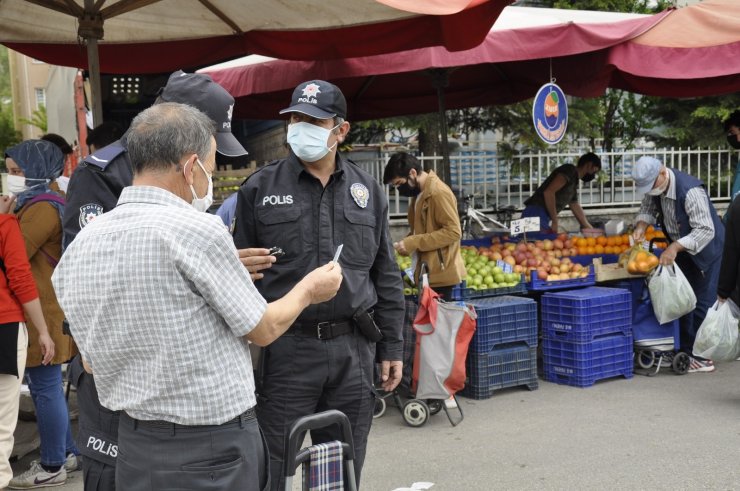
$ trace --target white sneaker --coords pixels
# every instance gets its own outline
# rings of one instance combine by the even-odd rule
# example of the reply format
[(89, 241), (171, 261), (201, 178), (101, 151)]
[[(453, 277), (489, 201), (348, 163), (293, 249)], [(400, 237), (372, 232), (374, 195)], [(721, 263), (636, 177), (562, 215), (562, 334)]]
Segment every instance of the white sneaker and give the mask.
[(69, 453), (67, 456), (63, 467), (67, 473), (76, 471), (79, 467), (78, 457), (73, 453)]
[(44, 470), (39, 461), (32, 461), (29, 469), (22, 474), (12, 479), (8, 487), (11, 489), (33, 489), (37, 488), (59, 486), (65, 483), (67, 478), (67, 474), (63, 465), (57, 472), (48, 472)]
[(711, 372), (715, 370), (715, 366), (711, 360), (700, 360), (696, 358), (691, 357), (688, 373)]

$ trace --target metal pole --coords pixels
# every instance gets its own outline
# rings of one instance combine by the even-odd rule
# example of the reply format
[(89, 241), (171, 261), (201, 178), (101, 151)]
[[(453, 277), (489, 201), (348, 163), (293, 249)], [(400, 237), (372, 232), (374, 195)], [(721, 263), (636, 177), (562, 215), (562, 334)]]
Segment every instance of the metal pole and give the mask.
[[(95, 0), (84, 0), (84, 16), (79, 20), (78, 35), (85, 40), (88, 62), (89, 80), (90, 78), (93, 119), (93, 127), (97, 126), (103, 122), (102, 97), (98, 44), (98, 40), (104, 39), (103, 22), (102, 16), (99, 13), (99, 5), (96, 10), (96, 4)], [(103, 2), (99, 2), (101, 6)]]
[(92, 98), (93, 124), (93, 129), (103, 122), (102, 94), (98, 46), (97, 39), (89, 39), (87, 42), (87, 50), (89, 73)]

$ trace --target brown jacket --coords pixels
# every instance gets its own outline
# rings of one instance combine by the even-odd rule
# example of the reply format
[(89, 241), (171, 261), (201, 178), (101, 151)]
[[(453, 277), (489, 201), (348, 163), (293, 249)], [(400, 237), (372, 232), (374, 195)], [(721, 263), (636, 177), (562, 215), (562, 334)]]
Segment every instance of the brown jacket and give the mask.
[[(20, 212), (20, 226), (24, 239), (27, 253), (47, 326), (51, 337), (55, 344), (55, 355), (51, 363), (58, 364), (66, 362), (76, 355), (77, 349), (71, 336), (63, 334), (62, 325), (64, 315), (57, 301), (51, 280), (56, 261), (61, 257), (62, 227), (59, 213), (53, 205), (45, 200), (25, 207)], [(26, 367), (40, 366), (42, 358), (38, 341), (38, 333), (32, 323), (28, 320), (29, 346)]]
[(466, 277), (466, 271), (460, 251), (461, 228), (455, 196), (449, 187), (437, 177), (434, 171), (429, 171), (422, 193), (412, 200), (409, 207), (408, 217), (411, 233), (402, 241), (408, 253), (419, 252), (419, 260), (415, 273), (415, 278), (418, 283), (422, 261), (429, 266), (429, 278), (430, 286), (446, 287), (458, 284)]

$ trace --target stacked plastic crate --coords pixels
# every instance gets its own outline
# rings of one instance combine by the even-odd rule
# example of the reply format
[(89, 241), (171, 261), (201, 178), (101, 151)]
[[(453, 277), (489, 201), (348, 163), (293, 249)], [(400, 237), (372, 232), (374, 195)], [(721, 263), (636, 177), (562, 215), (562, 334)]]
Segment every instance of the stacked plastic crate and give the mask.
[(592, 386), (597, 380), (618, 376), (633, 377), (632, 318), (632, 297), (628, 290), (614, 288), (591, 287), (583, 289), (548, 293), (541, 296), (542, 342), (545, 380), (580, 387)]
[(537, 367), (537, 304), (533, 299), (511, 296), (499, 296), (495, 297), (475, 299), (468, 302), (474, 306), (477, 314), (476, 332), (470, 343), (466, 360), (467, 380), (461, 395), (474, 399), (490, 398), (495, 390), (523, 385), (532, 390), (538, 388)]

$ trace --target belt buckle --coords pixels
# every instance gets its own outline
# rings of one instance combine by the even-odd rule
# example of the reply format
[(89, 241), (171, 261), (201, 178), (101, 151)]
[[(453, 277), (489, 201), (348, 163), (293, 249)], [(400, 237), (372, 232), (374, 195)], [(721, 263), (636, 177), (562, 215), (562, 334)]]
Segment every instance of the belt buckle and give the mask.
[(322, 336), (322, 329), (331, 327), (330, 326), (330, 322), (326, 321), (328, 322), (319, 322), (317, 325), (317, 339), (322, 340), (326, 339)]

